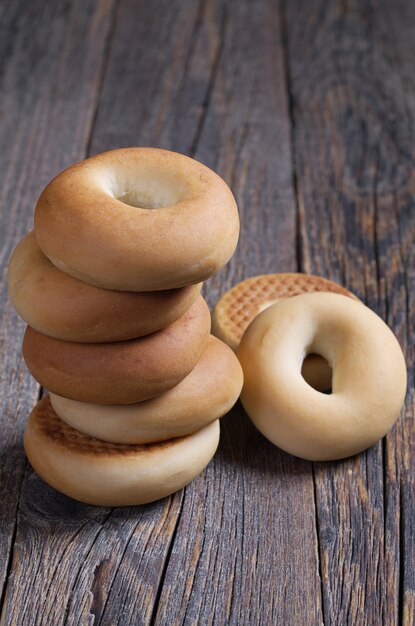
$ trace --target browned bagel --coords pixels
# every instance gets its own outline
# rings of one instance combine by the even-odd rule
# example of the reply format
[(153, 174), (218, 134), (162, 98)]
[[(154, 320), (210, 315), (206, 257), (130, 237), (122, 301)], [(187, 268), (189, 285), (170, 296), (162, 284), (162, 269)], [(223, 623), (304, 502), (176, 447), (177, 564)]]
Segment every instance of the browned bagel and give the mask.
[(126, 148), (103, 153), (71, 166), (52, 180), (42, 193), (35, 208), (35, 234), (41, 250), (59, 269), (85, 282), (110, 289), (134, 291), (150, 291), (174, 288), (203, 281), (225, 265), (235, 250), (239, 233), (239, 220), (235, 200), (226, 183), (214, 172), (199, 162), (178, 153), (152, 148)]
[(27, 327), (23, 342), (23, 355), (31, 373), (38, 382), (56, 394), (76, 400), (102, 404), (134, 403), (154, 397), (170, 389), (188, 375), (200, 357), (208, 341), (210, 329), (210, 314), (206, 303), (200, 295), (194, 305), (180, 318), (164, 329), (141, 338), (122, 342), (86, 344), (67, 342), (49, 337)]
[(165, 327), (183, 315), (195, 301), (200, 292), (201, 284), (166, 291), (144, 292), (117, 291), (98, 288), (74, 278), (56, 268), (42, 252), (38, 245), (32, 231), (16, 247), (9, 262), (8, 275), (8, 288), (11, 299), (19, 315), (34, 329), (49, 336), (68, 341), (92, 343), (99, 342), (120, 341), (140, 337)]

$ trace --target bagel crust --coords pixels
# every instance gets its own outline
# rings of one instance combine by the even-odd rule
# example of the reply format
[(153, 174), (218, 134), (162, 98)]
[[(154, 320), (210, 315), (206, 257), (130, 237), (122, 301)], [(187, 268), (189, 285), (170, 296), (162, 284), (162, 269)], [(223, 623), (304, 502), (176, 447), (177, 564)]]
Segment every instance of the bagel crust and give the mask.
[(150, 292), (133, 292), (108, 290), (95, 287), (74, 278), (57, 269), (42, 252), (36, 242), (35, 236), (32, 231), (16, 247), (9, 262), (8, 275), (8, 290), (15, 309), (27, 324), (39, 332), (58, 339), (75, 342), (89, 343), (122, 341), (139, 337), (156, 331), (170, 324), (184, 314), (195, 301), (200, 292), (201, 284), (189, 286), (173, 290)]
[(161, 394), (176, 385), (187, 376), (196, 364), (207, 344), (210, 330), (210, 314), (206, 303), (200, 295), (195, 303), (184, 315), (164, 329), (141, 338), (122, 342), (91, 344), (67, 342), (49, 337), (27, 327), (23, 342), (23, 355), (30, 371), (37, 381), (55, 394), (76, 400), (102, 404), (125, 404), (143, 401)]
[(56, 267), (68, 274), (93, 285), (109, 289), (133, 291), (150, 291), (177, 288), (203, 281), (226, 264), (235, 250), (239, 233), (239, 220), (235, 200), (226, 183), (210, 169), (189, 157), (169, 151), (152, 148), (126, 148), (103, 153), (71, 166), (52, 180), (39, 197), (35, 210), (35, 230), (37, 242), (44, 253)]
[(222, 342), (211, 335), (209, 342), (197, 364), (187, 377), (174, 387), (160, 396), (137, 404), (108, 406), (77, 402), (51, 394), (51, 404), (59, 417), (81, 432), (106, 441), (117, 443), (143, 444), (191, 434), (226, 414), (236, 402), (241, 391), (243, 380), (242, 368), (233, 352)]
[[(273, 443), (289, 453), (309, 460), (320, 461), (339, 459), (353, 455), (371, 446), (387, 433), (399, 415), (406, 393), (406, 367), (401, 348), (391, 330), (375, 313), (361, 303), (345, 296), (331, 293), (308, 293), (276, 303), (258, 315), (246, 330), (237, 351), (244, 373), (244, 384), (241, 400), (249, 416), (261, 432)], [(333, 368), (332, 395), (323, 394), (309, 386), (300, 373), (305, 355), (310, 352), (321, 354)]]
[(215, 453), (219, 440), (219, 420), (189, 436), (149, 445), (124, 445), (110, 444), (80, 433), (58, 418), (49, 401), (49, 397), (45, 397), (32, 409), (24, 435), (24, 447), (30, 463), (45, 482), (64, 494), (87, 504), (102, 506), (128, 506), (148, 503), (171, 494), (185, 486), (201, 473)]

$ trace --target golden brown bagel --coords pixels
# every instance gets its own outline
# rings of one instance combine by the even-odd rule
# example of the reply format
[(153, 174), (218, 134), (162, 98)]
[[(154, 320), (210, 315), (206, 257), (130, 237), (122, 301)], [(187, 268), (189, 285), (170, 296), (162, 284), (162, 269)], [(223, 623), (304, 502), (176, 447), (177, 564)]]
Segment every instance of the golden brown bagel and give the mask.
[(85, 503), (100, 506), (127, 506), (147, 503), (164, 497), (182, 488), (202, 472), (215, 453), (219, 439), (219, 420), (189, 436), (146, 446), (110, 444), (80, 433), (58, 418), (46, 397), (37, 404), (30, 415), (24, 436), (25, 451), (32, 466), (47, 483), (64, 494)]
[[(398, 416), (404, 400), (406, 388), (406, 367), (401, 348), (391, 330), (373, 311), (354, 299), (333, 293), (309, 293), (278, 302), (257, 316), (245, 332), (237, 351), (244, 373), (244, 386), (241, 399), (246, 411), (260, 431), (273, 443), (289, 453), (311, 460), (320, 461), (339, 459), (353, 455), (372, 445), (385, 435)], [(309, 350), (324, 356), (333, 368), (332, 394), (328, 395), (317, 391), (307, 384), (301, 374), (301, 363)]]
[(33, 231), (17, 245), (10, 259), (8, 271), (8, 288), (11, 299), (19, 315), (34, 329), (49, 336), (68, 341), (89, 343), (119, 341), (140, 337), (165, 327), (183, 315), (195, 301), (200, 292), (201, 284), (193, 285), (174, 290), (150, 292), (133, 292), (108, 290), (95, 287), (74, 278), (57, 269), (42, 252), (38, 246)]
[(205, 301), (200, 295), (194, 305), (180, 318), (164, 329), (141, 338), (122, 342), (92, 344), (72, 343), (51, 338), (28, 327), (23, 340), (23, 355), (30, 371), (39, 383), (58, 395), (85, 402), (104, 404), (133, 403), (149, 399), (161, 394), (180, 382), (193, 368), (200, 357), (208, 341), (210, 328), (210, 313)]
[(51, 394), (51, 403), (58, 416), (79, 431), (102, 440), (117, 443), (140, 444), (164, 440), (191, 434), (226, 414), (237, 401), (242, 387), (243, 379), (242, 369), (234, 353), (222, 342), (211, 335), (209, 342), (197, 364), (187, 377), (174, 387), (158, 397), (139, 403), (127, 405), (102, 405), (83, 403)]
[(175, 288), (203, 281), (227, 263), (236, 248), (239, 232), (239, 221), (235, 200), (226, 183), (210, 169), (195, 160), (177, 153), (153, 148), (126, 148), (100, 154), (69, 167), (49, 183), (38, 200), (35, 211), (35, 233), (40, 248), (55, 266), (74, 277), (94, 285), (110, 289), (137, 291), (151, 291)]
[[(300, 273), (278, 273), (254, 276), (239, 283), (223, 294), (217, 303), (212, 314), (212, 333), (232, 348), (236, 350), (245, 331), (249, 324), (259, 313), (278, 301), (304, 293), (313, 292), (333, 292), (356, 298), (353, 293), (333, 281), (317, 276)], [(309, 354), (303, 362), (302, 375), (309, 384), (320, 391), (330, 390), (332, 372), (326, 361), (317, 355)]]

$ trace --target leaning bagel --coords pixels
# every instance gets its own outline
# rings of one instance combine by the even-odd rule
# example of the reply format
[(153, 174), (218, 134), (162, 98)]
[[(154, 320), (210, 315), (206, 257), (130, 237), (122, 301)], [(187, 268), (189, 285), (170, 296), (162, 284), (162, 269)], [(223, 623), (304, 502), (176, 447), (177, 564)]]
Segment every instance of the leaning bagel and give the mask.
[(238, 398), (242, 387), (243, 379), (242, 369), (234, 353), (222, 342), (211, 335), (209, 342), (197, 364), (187, 377), (174, 387), (158, 397), (137, 404), (111, 406), (83, 403), (50, 394), (51, 403), (58, 416), (71, 426), (79, 431), (102, 440), (116, 443), (145, 444), (191, 434), (226, 414), (232, 407)]
[(239, 231), (239, 222), (235, 200), (228, 186), (218, 175), (202, 164), (181, 154), (153, 148), (127, 148), (103, 153), (72, 166), (53, 179), (41, 194), (35, 209), (35, 230), (37, 242), (44, 253), (56, 267), (76, 278), (97, 286), (115, 290), (149, 291), (175, 288), (203, 281), (227, 263), (236, 248)]
[(151, 333), (167, 326), (184, 314), (195, 301), (200, 292), (201, 285), (192, 285), (179, 289), (151, 292), (132, 292), (109, 290), (98, 288), (76, 279), (57, 269), (41, 251), (32, 231), (16, 247), (10, 259), (8, 270), (8, 290), (15, 308), (21, 317), (34, 329), (49, 336), (67, 341), (92, 343), (120, 341), (139, 337)]
[[(401, 348), (391, 330), (374, 312), (359, 302), (345, 296), (331, 293), (309, 293), (285, 300), (271, 306), (256, 317), (245, 332), (237, 351), (244, 373), (244, 386), (241, 399), (246, 411), (260, 431), (273, 443), (287, 452), (306, 459), (320, 461), (337, 459), (353, 455), (371, 446), (387, 433), (398, 416), (404, 400), (406, 389), (406, 367)], [(333, 368), (332, 393), (327, 395), (312, 388), (301, 375), (302, 363), (307, 352), (321, 354)]]
[(106, 404), (132, 403), (143, 401), (161, 394), (179, 383), (195, 366), (208, 342), (210, 329), (210, 314), (206, 303), (200, 295), (194, 305), (181, 317), (166, 328), (141, 338), (122, 342), (91, 344), (67, 342), (48, 337), (28, 327), (23, 340), (23, 355), (30, 371), (36, 380), (53, 393), (79, 401)]
[(129, 506), (147, 503), (164, 497), (182, 488), (202, 472), (215, 453), (219, 439), (219, 422), (215, 421), (192, 435), (160, 443), (140, 446), (110, 444), (79, 433), (57, 417), (47, 396), (37, 404), (30, 415), (24, 436), (24, 445), (27, 456), (32, 466), (47, 483), (62, 493), (84, 503), (101, 506)]

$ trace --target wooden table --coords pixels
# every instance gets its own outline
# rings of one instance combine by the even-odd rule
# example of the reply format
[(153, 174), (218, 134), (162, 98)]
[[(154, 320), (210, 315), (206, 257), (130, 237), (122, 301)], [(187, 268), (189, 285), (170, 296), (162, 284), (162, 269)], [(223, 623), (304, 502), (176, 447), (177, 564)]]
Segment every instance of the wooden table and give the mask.
[[(285, 626), (415, 624), (415, 439), (413, 389), (415, 278), (415, 77), (415, 3), (410, 0), (151, 0), (3, 0), (1, 7), (0, 61), (1, 331), (0, 579), (2, 592), (1, 625), (182, 625)], [(322, 275), (345, 284), (385, 319), (397, 335), (407, 355), (409, 384), (405, 410), (390, 434), (370, 451), (337, 463), (308, 463), (287, 455), (268, 443), (254, 428), (239, 406), (223, 422), (220, 449), (204, 474), (178, 494), (145, 507), (104, 510), (79, 504), (48, 488), (27, 465), (21, 444), (26, 417), (41, 391), (24, 366), (20, 351), (23, 328), (7, 298), (5, 279), (7, 260), (15, 243), (31, 228), (35, 200), (48, 180), (66, 166), (92, 153), (129, 145), (155, 145), (192, 155), (220, 173), (230, 183), (239, 204), (242, 228), (238, 250), (229, 266), (206, 284), (205, 294), (211, 306), (228, 287), (248, 276), (266, 272), (303, 271)]]

